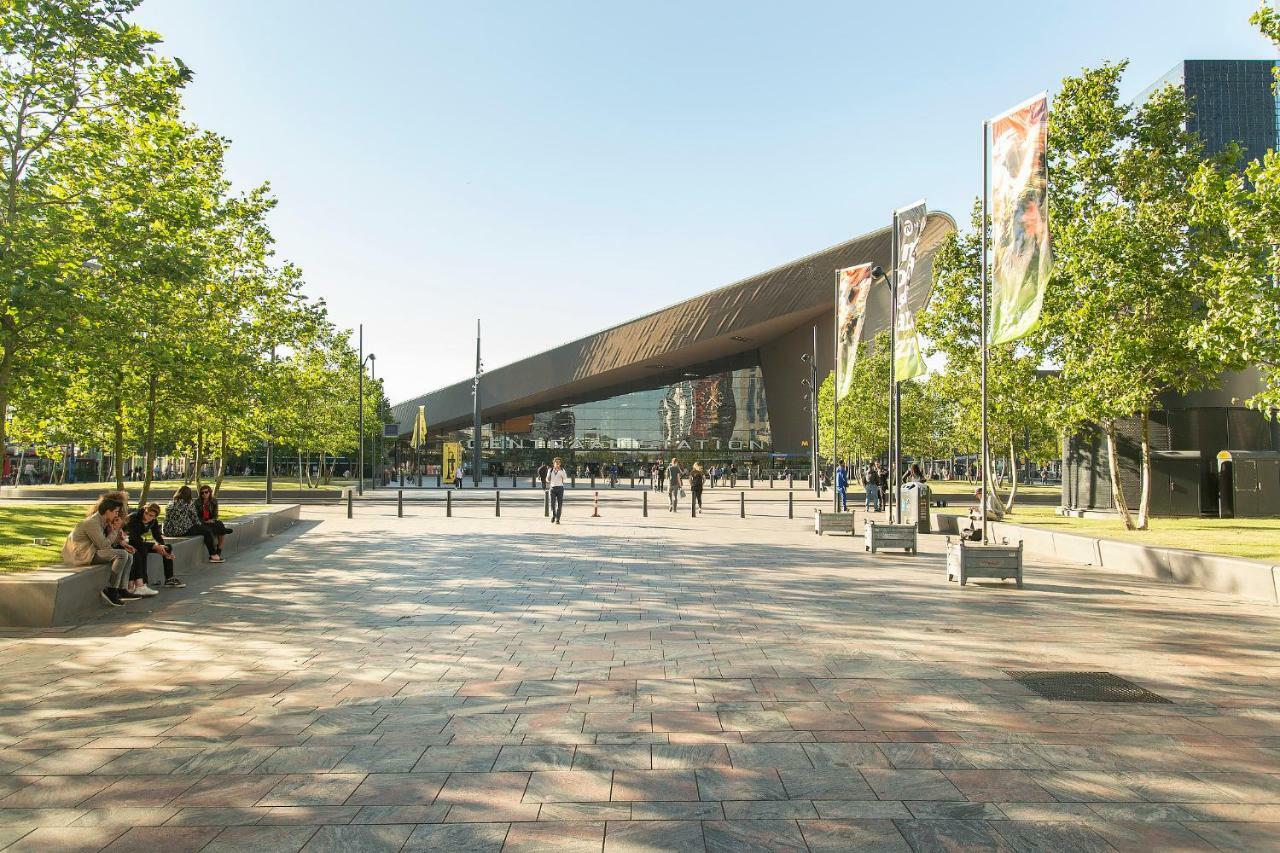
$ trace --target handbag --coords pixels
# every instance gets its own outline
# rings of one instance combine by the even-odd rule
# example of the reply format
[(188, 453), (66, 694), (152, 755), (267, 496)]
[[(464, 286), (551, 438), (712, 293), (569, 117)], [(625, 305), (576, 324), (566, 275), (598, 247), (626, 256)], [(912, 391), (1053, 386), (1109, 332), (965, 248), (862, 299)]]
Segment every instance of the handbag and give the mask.
[(685, 496), (685, 491), (682, 487), (679, 491), (679, 497), (683, 499), (686, 495)]

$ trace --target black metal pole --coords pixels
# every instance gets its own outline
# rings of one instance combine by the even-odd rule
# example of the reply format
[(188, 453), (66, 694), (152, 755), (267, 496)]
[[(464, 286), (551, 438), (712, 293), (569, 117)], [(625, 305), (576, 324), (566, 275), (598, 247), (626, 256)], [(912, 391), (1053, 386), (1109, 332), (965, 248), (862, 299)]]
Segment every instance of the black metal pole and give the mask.
[(358, 355), (360, 360), (359, 367), (358, 392), (358, 436), (359, 440), (357, 472), (359, 493), (363, 496), (364, 460), (364, 432), (363, 409), (363, 387), (364, 367), (363, 344), (363, 325), (359, 324), (359, 340)]
[(745, 518), (745, 492), (740, 490), (740, 518)]
[(397, 516), (403, 518), (403, 488), (399, 488), (397, 494)]
[(446, 491), (446, 517), (452, 517), (452, 489)]
[(981, 208), (980, 297), (981, 318), (980, 329), (981, 365), (980, 379), (981, 413), (981, 494), (980, 507), (982, 544), (988, 544), (988, 526), (987, 522), (989, 473), (987, 464), (989, 456), (988, 417), (988, 391), (987, 387), (988, 355), (987, 341), (988, 333), (987, 231), (988, 205), (988, 122), (984, 120), (982, 134), (982, 203)]
[(481, 447), (481, 391), (480, 387), (481, 365), (481, 348), (480, 319), (477, 320), (475, 376), (473, 383), (473, 446), (472, 473), (473, 485), (478, 487), (480, 483), (482, 454)]

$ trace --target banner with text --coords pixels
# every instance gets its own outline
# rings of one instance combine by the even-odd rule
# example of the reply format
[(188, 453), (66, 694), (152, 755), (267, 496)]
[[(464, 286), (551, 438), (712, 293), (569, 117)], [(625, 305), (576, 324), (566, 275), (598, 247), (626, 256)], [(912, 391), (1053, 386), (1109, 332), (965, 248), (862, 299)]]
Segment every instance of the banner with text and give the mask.
[(917, 258), (917, 250), (923, 234), (927, 219), (927, 208), (925, 200), (896, 211), (898, 248), (897, 285), (897, 318), (894, 336), (895, 381), (905, 381), (925, 374), (927, 369), (916, 330), (913, 311), (910, 304), (911, 286)]
[(837, 270), (836, 317), (836, 348), (835, 379), (837, 400), (845, 397), (851, 389), (853, 368), (856, 362), (868, 295), (872, 281), (872, 263), (867, 263), (856, 266)]
[(991, 121), (991, 220), (993, 247), (992, 312), (989, 339), (994, 344), (1016, 340), (1031, 331), (1037, 324), (1052, 265), (1047, 202), (1046, 136), (1047, 132), (1047, 95), (1042, 93)]
[(456, 476), (460, 476), (462, 460), (462, 446), (460, 442), (445, 442), (442, 446), (442, 469), (444, 481), (452, 481)]

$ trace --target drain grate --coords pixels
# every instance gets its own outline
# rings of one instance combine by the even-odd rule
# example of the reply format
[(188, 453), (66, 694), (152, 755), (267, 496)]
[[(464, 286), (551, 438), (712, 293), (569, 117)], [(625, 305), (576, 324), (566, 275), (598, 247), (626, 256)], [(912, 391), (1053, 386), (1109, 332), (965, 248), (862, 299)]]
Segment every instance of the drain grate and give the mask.
[(1172, 704), (1169, 700), (1109, 672), (1057, 671), (1005, 671), (1011, 678), (1044, 698), (1053, 700), (1120, 703), (1157, 703)]

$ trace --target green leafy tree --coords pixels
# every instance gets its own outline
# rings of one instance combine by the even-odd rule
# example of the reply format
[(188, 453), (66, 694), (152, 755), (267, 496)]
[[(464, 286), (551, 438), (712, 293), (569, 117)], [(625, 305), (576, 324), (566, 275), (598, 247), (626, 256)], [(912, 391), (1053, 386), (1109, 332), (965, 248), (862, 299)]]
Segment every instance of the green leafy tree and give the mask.
[[(1192, 180), (1206, 168), (1221, 176), (1231, 172), (1237, 149), (1206, 161), (1201, 140), (1186, 129), (1190, 113), (1183, 92), (1169, 85), (1136, 106), (1119, 99), (1118, 88), (1126, 63), (1105, 65), (1064, 80), (1049, 121), (1050, 213), (1055, 243), (1055, 274), (1044, 303), (1044, 321), (1031, 340), (1061, 369), (1058, 417), (1064, 428), (1100, 423), (1105, 435), (1114, 498), (1126, 528), (1147, 528), (1150, 496), (1150, 414), (1164, 391), (1186, 392), (1209, 385), (1230, 362), (1222, 352), (1197, 344), (1197, 332), (1204, 327), (1204, 298), (1213, 288), (1215, 262), (1225, 251), (1220, 227), (1188, 227), (1197, 213)], [(1141, 417), (1141, 495), (1136, 525), (1119, 481), (1116, 421), (1134, 415)]]
[(9, 408), (15, 387), (29, 389), (50, 377), (42, 368), (50, 353), (66, 347), (84, 308), (92, 304), (93, 285), (83, 266), (93, 257), (84, 250), (82, 213), (111, 193), (111, 183), (100, 180), (111, 171), (122, 124), (172, 107), (189, 73), (179, 62), (160, 60), (151, 51), (159, 37), (126, 20), (137, 0), (10, 0), (0, 5), (0, 178), (0, 446), (4, 445)]

